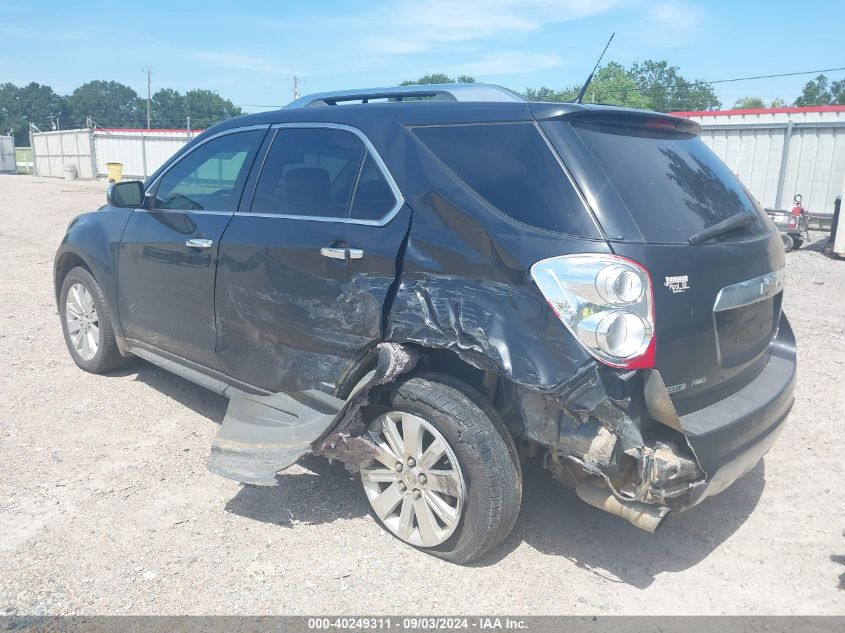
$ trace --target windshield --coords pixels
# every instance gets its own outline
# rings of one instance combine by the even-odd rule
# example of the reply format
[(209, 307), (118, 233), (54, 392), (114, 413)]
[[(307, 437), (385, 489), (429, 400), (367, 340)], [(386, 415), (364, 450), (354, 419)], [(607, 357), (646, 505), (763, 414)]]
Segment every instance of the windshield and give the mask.
[[(574, 123), (572, 127), (606, 174), (609, 181), (629, 211), (646, 241), (653, 243), (684, 243), (692, 236), (733, 216), (745, 213), (758, 217), (756, 207), (730, 169), (695, 135), (675, 132), (669, 133), (642, 128)], [(759, 221), (717, 237), (717, 241), (748, 237), (766, 232), (763, 223)]]

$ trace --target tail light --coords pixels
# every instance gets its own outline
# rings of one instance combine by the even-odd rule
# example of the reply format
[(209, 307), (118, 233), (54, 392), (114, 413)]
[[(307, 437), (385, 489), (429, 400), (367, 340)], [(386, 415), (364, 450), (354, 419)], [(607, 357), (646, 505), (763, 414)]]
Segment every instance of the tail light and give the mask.
[(535, 263), (531, 269), (531, 276), (557, 316), (588, 352), (601, 362), (614, 367), (634, 369), (654, 367), (655, 337), (652, 285), (648, 271), (636, 262), (619, 256), (598, 254), (580, 254), (548, 258)]

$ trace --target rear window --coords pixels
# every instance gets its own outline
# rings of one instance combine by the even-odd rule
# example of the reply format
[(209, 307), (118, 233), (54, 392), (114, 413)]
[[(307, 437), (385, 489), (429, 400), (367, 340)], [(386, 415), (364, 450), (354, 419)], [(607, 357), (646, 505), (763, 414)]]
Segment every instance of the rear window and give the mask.
[(507, 123), (420, 127), (413, 129), (414, 135), (461, 180), (491, 205), (514, 220), (538, 228), (578, 236), (595, 238), (600, 236), (590, 215), (549, 147), (532, 123)]
[[(684, 243), (693, 235), (734, 215), (745, 212), (757, 215), (756, 208), (733, 173), (697, 136), (678, 133), (665, 133), (625, 127), (600, 126), (578, 123), (572, 127), (606, 174), (609, 182), (617, 191), (647, 242)], [(733, 239), (765, 233), (763, 224), (757, 221), (749, 227), (726, 234), (719, 239)]]

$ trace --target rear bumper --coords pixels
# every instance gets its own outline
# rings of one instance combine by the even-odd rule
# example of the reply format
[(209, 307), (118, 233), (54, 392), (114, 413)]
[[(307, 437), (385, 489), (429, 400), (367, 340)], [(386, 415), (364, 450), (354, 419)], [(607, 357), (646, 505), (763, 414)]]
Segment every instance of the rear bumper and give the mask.
[(772, 446), (780, 433), (793, 403), (796, 378), (796, 355), (794, 335), (786, 317), (781, 315), (778, 333), (773, 343), (770, 359), (764, 369), (754, 380), (732, 395), (709, 406), (680, 417), (681, 426), (706, 476), (704, 484), (695, 487), (683, 505), (690, 507), (723, 490), (754, 467)]

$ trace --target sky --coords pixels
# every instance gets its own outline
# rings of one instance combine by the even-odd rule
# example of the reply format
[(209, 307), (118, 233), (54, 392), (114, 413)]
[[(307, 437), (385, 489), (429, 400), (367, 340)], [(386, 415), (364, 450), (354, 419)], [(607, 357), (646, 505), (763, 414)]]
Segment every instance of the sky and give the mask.
[[(245, 2), (220, 1), (74, 2), (42, 0), (36, 3), (0, 0), (0, 40), (5, 59), (0, 60), (0, 82), (48, 84), (64, 95), (90, 79), (118, 80), (146, 96), (145, 66), (152, 66), (152, 89), (212, 89), (249, 112), (281, 106), (291, 101), (294, 73), (302, 79), (301, 93), (390, 85), (428, 73), (469, 74), (482, 81), (521, 90), (545, 85), (556, 89), (584, 82), (611, 32), (617, 33), (605, 59), (626, 64), (647, 59), (666, 59), (686, 77), (709, 80), (845, 67), (845, 48), (842, 44), (845, 1), (766, 2), (703, 0), (447, 0)], [(811, 76), (801, 76), (714, 85), (726, 108), (745, 95), (792, 102)], [(845, 70), (827, 74), (832, 79), (845, 78)]]

